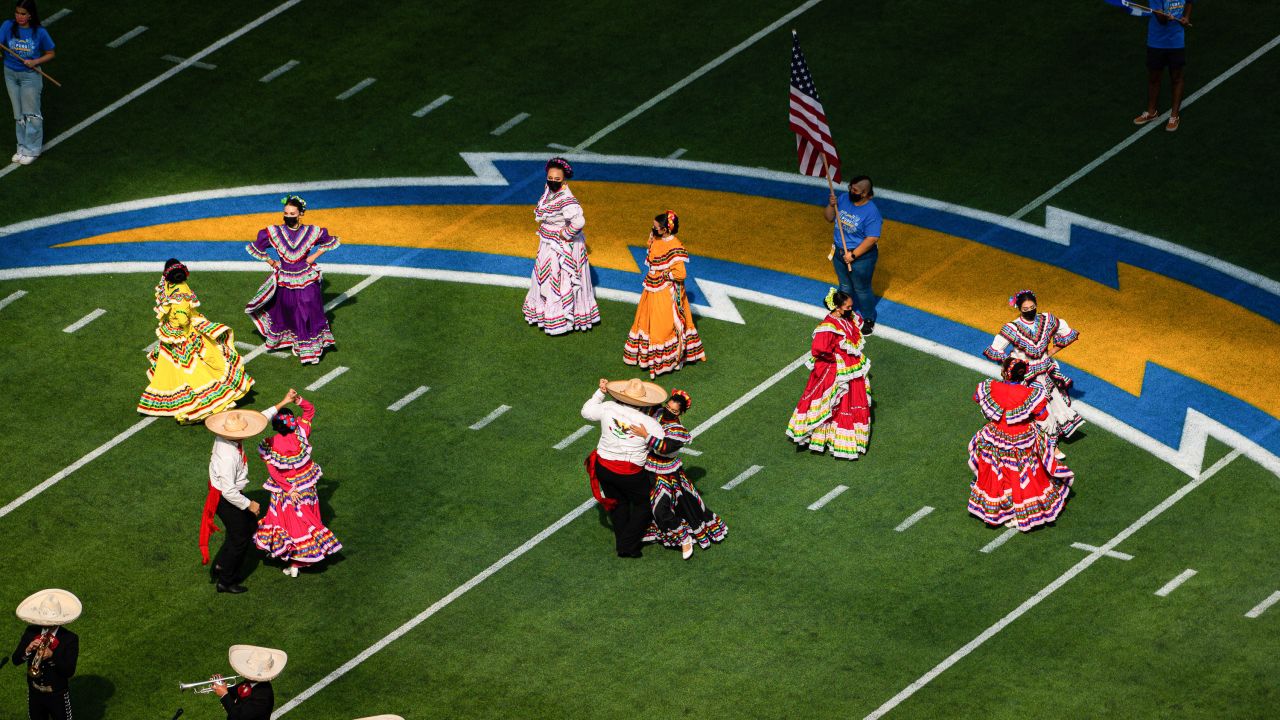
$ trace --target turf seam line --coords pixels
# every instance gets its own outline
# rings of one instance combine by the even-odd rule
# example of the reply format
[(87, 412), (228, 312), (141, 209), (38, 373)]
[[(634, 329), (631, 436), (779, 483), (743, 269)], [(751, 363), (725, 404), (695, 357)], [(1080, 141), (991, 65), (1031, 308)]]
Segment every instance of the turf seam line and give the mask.
[(469, 429), (474, 430), (479, 430), (483, 428), (511, 409), (511, 406), (503, 404), (497, 408), (480, 420), (470, 426)]
[(926, 505), (914, 513), (903, 521), (899, 525), (895, 527), (895, 532), (903, 532), (920, 520), (935, 510), (935, 508)]
[(731, 490), (743, 482), (756, 474), (764, 468), (764, 466), (756, 465), (752, 465), (720, 488), (723, 490)]
[[(1010, 216), (1014, 220), (1020, 219), (1070, 186), (1159, 126), (1165, 123), (1170, 115), (1168, 111), (1163, 113), (1155, 120), (1148, 123), (1094, 160)], [(1280, 44), (1280, 34), (1182, 101), (1182, 109), (1188, 107), (1201, 97)]]
[(1257, 618), (1263, 614), (1270, 607), (1280, 600), (1280, 591), (1276, 591), (1252, 609), (1245, 614), (1245, 618)]
[[(1109, 557), (1125, 561), (1134, 559), (1133, 555), (1113, 550), (1103, 553), (1103, 554)], [(1080, 542), (1073, 542), (1070, 547), (1090, 552), (1094, 552), (1100, 549), (1098, 547)]]
[(107, 44), (108, 48), (117, 48), (148, 30), (148, 27), (140, 25), (129, 31)]
[(53, 24), (57, 21), (69, 15), (72, 11), (67, 8), (62, 8), (48, 17), (41, 20), (41, 26), (48, 26)]
[(781, 27), (821, 2), (821, 0), (809, 0), (732, 48), (678, 81), (652, 98), (600, 130), (574, 148), (573, 152), (579, 152), (589, 147), (717, 67), (721, 65), (775, 30)]
[[(303, 0), (287, 0), (285, 2), (191, 56), (181, 64), (170, 69), (45, 143), (42, 150), (45, 152), (71, 137), (159, 85), (193, 64), (216, 51), (288, 9), (300, 3)], [(17, 164), (11, 164), (0, 169), (0, 178), (24, 166)]]
[(1010, 528), (1001, 533), (1001, 534), (982, 548), (980, 552), (989, 554), (1006, 542), (1020, 531), (1015, 528)]
[(447, 94), (442, 94), (433, 101), (412, 113), (412, 117), (421, 118), (436, 109), (442, 106), (454, 97)]
[(419, 387), (387, 407), (387, 411), (397, 412), (431, 389), (427, 386), (419, 386)]
[(1196, 570), (1188, 568), (1172, 579), (1154, 593), (1157, 596), (1166, 597), (1185, 582), (1197, 574)]
[(106, 309), (96, 308), (85, 316), (63, 329), (64, 333), (71, 334), (86, 326), (106, 313)]
[(490, 132), (492, 136), (501, 136), (531, 116), (528, 112), (521, 112), (511, 118)]
[(355, 95), (376, 82), (376, 78), (371, 77), (367, 77), (354, 85), (350, 88), (335, 97), (336, 100), (346, 100)]
[(300, 64), (300, 61), (292, 59), (260, 78), (259, 82), (264, 83), (268, 83), (272, 81)]
[(27, 291), (23, 290), (18, 290), (1, 300), (0, 301), (0, 310), (17, 300), (27, 295)]
[(595, 427), (592, 425), (584, 425), (554, 445), (552, 449), (561, 450), (565, 449), (582, 437), (591, 431)]
[[(401, 637), (480, 583), (595, 506), (597, 502), (592, 498), (584, 502), (536, 535), (420, 613), (344, 664), (318, 681), (274, 712), (270, 719), (276, 720), (341, 677), (395, 640)], [(731, 409), (735, 410), (743, 406), (747, 400), (756, 397), (783, 378), (797, 366), (794, 362), (755, 387), (732, 404), (690, 431), (691, 437), (696, 437), (726, 416)]]
[(928, 684), (934, 679), (968, 655), (1094, 563), (1208, 480), (1228, 464), (1243, 453), (1237, 448), (1227, 455), (1204, 472), (1187, 483), (1096, 550), (1082, 559), (1057, 578), (949, 656), (872, 712), (865, 716), (864, 720), (878, 720)]
[(832, 500), (849, 489), (848, 486), (841, 484), (836, 487), (808, 506), (808, 510), (813, 511), (819, 510)]
[(306, 387), (305, 390), (310, 391), (315, 391), (320, 389), (338, 377), (347, 372), (350, 368), (346, 366), (339, 366), (324, 375)]

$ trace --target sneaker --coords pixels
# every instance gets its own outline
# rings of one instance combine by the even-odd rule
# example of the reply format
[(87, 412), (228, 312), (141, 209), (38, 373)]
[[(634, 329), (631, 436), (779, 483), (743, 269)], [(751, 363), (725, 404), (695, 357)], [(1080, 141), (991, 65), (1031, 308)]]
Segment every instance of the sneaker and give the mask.
[(298, 568), (295, 566), (290, 566), (283, 569), (283, 574), (290, 577), (294, 578), (298, 577)]
[(11, 162), (14, 163), (18, 163), (20, 159), (21, 155), (20, 153), (15, 153), (11, 158)]
[(1176, 115), (1171, 115), (1168, 120), (1165, 128), (1167, 132), (1173, 132), (1177, 130), (1180, 124), (1180, 116)]
[(1146, 111), (1133, 119), (1134, 125), (1143, 125), (1156, 120), (1159, 116), (1159, 112)]
[(21, 155), (20, 153), (17, 157), (16, 162), (21, 165), (30, 165), (36, 160), (36, 156)]
[(872, 320), (864, 320), (862, 328), (862, 335), (873, 335), (876, 324), (876, 321)]

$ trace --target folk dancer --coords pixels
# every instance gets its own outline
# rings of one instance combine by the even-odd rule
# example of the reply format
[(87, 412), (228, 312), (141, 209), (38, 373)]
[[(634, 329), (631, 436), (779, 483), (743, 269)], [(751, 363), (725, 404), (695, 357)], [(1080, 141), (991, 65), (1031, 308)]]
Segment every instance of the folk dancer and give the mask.
[(78, 658), (78, 635), (64, 626), (78, 618), (82, 610), (82, 605), (78, 598), (70, 592), (59, 589), (47, 589), (38, 592), (25, 599), (16, 610), (17, 617), (28, 624), (12, 656), (14, 665), (26, 665), (29, 717), (33, 720), (72, 720), (72, 710), (68, 684), (75, 672)]
[(655, 384), (636, 379), (610, 382), (600, 378), (597, 390), (582, 407), (581, 414), (584, 419), (600, 423), (601, 435), (596, 449), (587, 458), (585, 463), (593, 494), (609, 514), (615, 537), (615, 549), (619, 557), (637, 558), (642, 556), (642, 539), (651, 521), (650, 496), (651, 479), (643, 470), (649, 454), (650, 439), (664, 440), (666, 434), (660, 423), (642, 410), (659, 405), (667, 398), (667, 392)]
[(854, 460), (867, 452), (871, 430), (869, 373), (871, 364), (865, 353), (861, 317), (853, 309), (853, 300), (847, 293), (833, 288), (823, 302), (830, 312), (813, 332), (811, 345), (810, 376), (789, 422), (786, 433), (796, 444), (821, 454), (829, 448), (834, 458)]
[(1064, 439), (1071, 436), (1085, 421), (1071, 406), (1069, 394), (1073, 381), (1061, 372), (1059, 365), (1053, 356), (1079, 339), (1079, 332), (1071, 328), (1065, 321), (1050, 313), (1038, 313), (1036, 294), (1030, 290), (1020, 290), (1009, 298), (1009, 304), (1018, 311), (1019, 317), (1004, 325), (983, 354), (990, 360), (1001, 364), (1008, 356), (1024, 361), (1029, 365), (1023, 383), (1042, 389), (1048, 397), (1047, 416), (1036, 423), (1042, 431), (1056, 438)]
[(281, 650), (247, 645), (233, 645), (228, 650), (229, 663), (234, 671), (242, 680), (230, 689), (223, 681), (213, 684), (213, 692), (218, 698), (227, 714), (228, 720), (270, 720), (274, 705), (274, 692), (271, 682), (287, 665), (288, 655)]
[(687, 363), (706, 361), (706, 354), (692, 316), (685, 288), (689, 256), (678, 236), (679, 218), (673, 211), (667, 211), (656, 216), (650, 231), (646, 261), (647, 270), (634, 321), (625, 344), (623, 358), (624, 363), (648, 369), (650, 377), (679, 370)]
[(538, 224), (538, 247), (531, 278), (531, 285), (522, 308), (526, 323), (540, 327), (547, 335), (558, 335), (580, 330), (590, 330), (601, 318), (591, 279), (591, 271), (583, 229), (586, 223), (582, 207), (567, 184), (574, 174), (571, 165), (562, 158), (556, 157), (546, 163), (546, 186), (535, 208), (534, 219)]
[(695, 544), (705, 550), (713, 543), (723, 542), (727, 534), (727, 526), (719, 516), (708, 509), (700, 494), (685, 474), (678, 452), (691, 441), (691, 434), (682, 423), (682, 417), (692, 406), (690, 395), (683, 390), (673, 389), (670, 397), (665, 403), (654, 408), (653, 415), (662, 425), (665, 435), (663, 439), (649, 438), (649, 453), (644, 469), (653, 475), (653, 485), (649, 495), (653, 519), (643, 540), (647, 542), (659, 542), (666, 547), (681, 549), (683, 559), (688, 560), (692, 555)]
[(291, 399), (287, 394), (286, 399), (262, 412), (247, 410), (234, 410), (216, 414), (205, 421), (206, 427), (215, 435), (209, 467), (209, 485), (201, 525), (200, 544), (204, 565), (209, 563), (209, 535), (218, 529), (213, 520), (215, 513), (223, 522), (227, 533), (211, 572), (216, 582), (216, 592), (238, 594), (248, 591), (237, 579), (241, 566), (257, 524), (257, 517), (261, 511), (260, 504), (244, 496), (243, 491), (248, 483), (248, 464), (242, 441), (261, 433), (283, 405)]
[[(303, 364), (318, 364), (325, 349), (336, 344), (325, 313), (321, 287), (322, 273), (316, 262), (323, 254), (340, 246), (340, 238), (330, 235), (326, 228), (301, 223), (301, 219), (306, 210), (306, 201), (294, 194), (282, 199), (284, 206), (282, 224), (269, 226), (258, 233), (256, 240), (245, 248), (250, 255), (267, 263), (273, 270), (244, 309), (264, 338), (268, 351), (289, 346)], [(274, 250), (280, 259), (273, 260), (267, 250)]]
[(968, 504), (969, 512), (990, 525), (1004, 525), (1025, 532), (1043, 524), (1055, 521), (1063, 508), (1075, 474), (1056, 457), (1057, 437), (1037, 431), (1033, 424), (1047, 414), (1048, 397), (1042, 387), (1023, 384), (1029, 363), (1021, 359), (1007, 358), (1002, 363), (1002, 382), (986, 380), (979, 384), (973, 397), (988, 421), (969, 443), (969, 465), (974, 474)]

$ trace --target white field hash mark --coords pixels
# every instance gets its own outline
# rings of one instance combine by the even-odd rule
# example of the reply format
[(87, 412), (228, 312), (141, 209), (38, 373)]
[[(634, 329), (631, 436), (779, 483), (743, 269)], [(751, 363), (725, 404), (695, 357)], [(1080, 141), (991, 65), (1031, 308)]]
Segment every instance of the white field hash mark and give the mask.
[[(1125, 561), (1133, 560), (1134, 556), (1129, 554), (1112, 550), (1104, 553), (1105, 556)], [(1072, 548), (1083, 550), (1087, 552), (1095, 552), (1099, 550), (1098, 547), (1079, 542), (1071, 543)]]
[(1166, 597), (1186, 581), (1195, 576), (1198, 572), (1193, 569), (1188, 568), (1168, 582), (1154, 593), (1157, 596)]
[(1267, 598), (1245, 614), (1245, 618), (1258, 618), (1269, 608), (1276, 603), (1280, 601), (1280, 590), (1273, 593)]
[(338, 377), (347, 372), (349, 368), (345, 366), (339, 366), (321, 377), (306, 387), (306, 391), (314, 391), (323, 387)]
[(53, 24), (57, 21), (69, 15), (72, 11), (66, 7), (41, 20), (41, 26), (48, 26)]
[(863, 720), (878, 720), (927, 685), (933, 680), (1033, 608), (1123, 542), (1209, 479), (1243, 453), (1237, 448), (1150, 510), (1095, 551), (1086, 556), (1057, 578), (920, 677), (866, 716)]
[(764, 469), (764, 467), (759, 465), (752, 465), (727, 483), (721, 487), (722, 490), (731, 490), (743, 482)]
[[(343, 676), (397, 639), (403, 636), (452, 602), (586, 512), (596, 505), (595, 499), (588, 499), (555, 522), (408, 621), (305, 690), (272, 714), (272, 720), (276, 720)], [(797, 361), (790, 364), (690, 431), (691, 438), (695, 438), (787, 376), (808, 358), (807, 353)]]
[(268, 83), (272, 81), (300, 64), (300, 61), (291, 59), (281, 66), (273, 70), (259, 79), (260, 83)]
[(820, 509), (836, 497), (849, 489), (846, 485), (837, 485), (835, 488), (807, 507), (811, 511), (815, 511)]
[(430, 389), (428, 386), (419, 386), (419, 387), (387, 407), (388, 411), (397, 412), (407, 405), (423, 395)]
[(1, 300), (0, 301), (0, 310), (17, 300), (27, 295), (27, 291), (23, 290), (18, 290)]
[(561, 450), (565, 449), (592, 430), (594, 425), (584, 425), (554, 445), (552, 449)]
[(412, 113), (412, 117), (421, 118), (450, 101), (453, 97), (447, 94), (443, 94), (428, 104)]
[(895, 532), (903, 532), (920, 520), (935, 510), (935, 508), (926, 505), (907, 518), (895, 528)]
[(145, 32), (149, 28), (140, 25), (131, 30), (110, 42), (107, 46), (111, 48), (117, 48)]
[[(161, 55), (161, 59), (172, 63), (179, 64), (186, 62), (186, 59), (171, 54)], [(216, 70), (217, 66), (209, 63), (199, 62), (192, 62), (190, 65), (197, 68), (207, 70)]]
[(92, 311), (82, 318), (74, 323), (64, 328), (63, 332), (68, 334), (73, 333), (84, 327), (106, 313), (106, 310), (99, 308)]
[(980, 550), (980, 552), (989, 554), (1006, 542), (1020, 531), (1016, 528), (1011, 528), (1006, 530)]
[(362, 80), (350, 88), (335, 97), (336, 100), (346, 100), (368, 87), (376, 82), (375, 78), (370, 77)]
[(479, 430), (483, 428), (511, 409), (510, 406), (503, 404), (490, 413), (486, 416), (469, 427), (472, 430)]
[(529, 113), (521, 112), (510, 119), (498, 127), (491, 131), (491, 135), (496, 136), (501, 136), (531, 116)]

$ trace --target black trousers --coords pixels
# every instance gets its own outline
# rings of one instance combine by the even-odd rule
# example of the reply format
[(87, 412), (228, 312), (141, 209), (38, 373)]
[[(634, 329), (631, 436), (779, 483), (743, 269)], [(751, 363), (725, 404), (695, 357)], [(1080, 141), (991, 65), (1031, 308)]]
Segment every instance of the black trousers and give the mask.
[(31, 720), (72, 720), (72, 710), (68, 691), (45, 693), (37, 691), (29, 687), (28, 691), (29, 701), (29, 716)]
[(223, 498), (220, 498), (216, 510), (217, 516), (223, 521), (226, 534), (224, 542), (215, 560), (216, 566), (221, 568), (216, 579), (223, 585), (230, 585), (236, 582), (240, 567), (247, 552), (249, 544), (257, 524), (256, 516), (247, 509), (243, 510), (236, 507)]
[(606, 497), (618, 499), (618, 505), (609, 513), (615, 536), (616, 552), (621, 557), (637, 557), (641, 555), (642, 539), (652, 518), (649, 496), (651, 479), (648, 473), (643, 472), (627, 475), (615, 474), (600, 464), (596, 464), (596, 476)]

